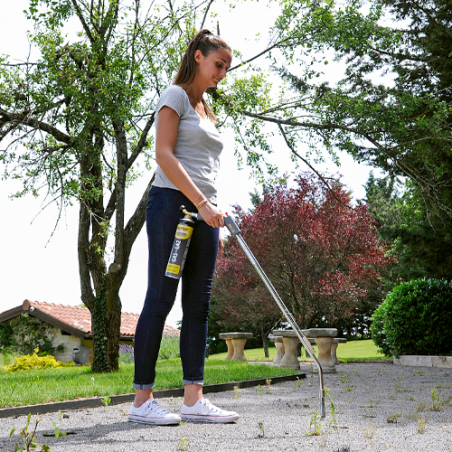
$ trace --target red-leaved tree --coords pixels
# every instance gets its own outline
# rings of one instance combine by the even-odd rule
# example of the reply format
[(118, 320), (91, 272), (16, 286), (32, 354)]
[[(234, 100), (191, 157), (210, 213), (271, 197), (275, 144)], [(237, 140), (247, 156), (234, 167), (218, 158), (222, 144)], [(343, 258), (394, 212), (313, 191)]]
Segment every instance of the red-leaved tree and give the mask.
[[(368, 215), (366, 206), (350, 207), (350, 195), (338, 181), (330, 191), (313, 175), (304, 173), (296, 177), (292, 188), (286, 183), (274, 184), (264, 190), (263, 200), (249, 213), (239, 207), (235, 207), (235, 219), (246, 241), (283, 300), (294, 315), (302, 328), (309, 328), (319, 324), (333, 324), (339, 320), (352, 316), (370, 289), (378, 286), (379, 271), (392, 261), (385, 257), (386, 246), (378, 239), (372, 218)], [(218, 262), (212, 301), (213, 320), (219, 324), (249, 328), (264, 338), (281, 316), (276, 304), (268, 293), (235, 239), (231, 238), (226, 241), (224, 255)]]

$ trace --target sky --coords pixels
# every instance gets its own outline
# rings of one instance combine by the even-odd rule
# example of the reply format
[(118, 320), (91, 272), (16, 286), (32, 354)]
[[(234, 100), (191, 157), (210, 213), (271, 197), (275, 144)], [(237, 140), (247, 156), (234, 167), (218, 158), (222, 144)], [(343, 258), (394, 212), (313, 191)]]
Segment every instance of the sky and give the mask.
[[(58, 210), (54, 204), (41, 211), (46, 204), (43, 198), (35, 199), (31, 197), (11, 200), (9, 196), (21, 188), (16, 182), (0, 180), (0, 187), (0, 312), (19, 306), (26, 299), (71, 305), (81, 304), (78, 273), (77, 244), (78, 209), (76, 205), (66, 209), (58, 226), (54, 232)], [(244, 56), (252, 56), (267, 47), (265, 39), (256, 43), (255, 36), (266, 24), (270, 25), (273, 16), (266, 7), (251, 2), (230, 11), (225, 7), (220, 15), (220, 32), (233, 48), (241, 51)], [(261, 187), (250, 176), (249, 168), (238, 169), (234, 151), (233, 137), (228, 133), (223, 133), (225, 145), (221, 161), (221, 171), (218, 181), (218, 205), (224, 211), (230, 211), (233, 205), (238, 204), (245, 209), (251, 207), (249, 193)], [(25, 31), (31, 28), (22, 11), (28, 7), (28, 0), (3, 1), (0, 19), (0, 54), (8, 54), (15, 62), (24, 61), (30, 49)], [(144, 227), (135, 243), (130, 259), (129, 270), (120, 292), (124, 312), (140, 313), (143, 305), (147, 283), (147, 245)], [(370, 167), (355, 162), (346, 154), (340, 154), (340, 168), (329, 160), (315, 167), (319, 170), (342, 175), (341, 180), (352, 192), (356, 200), (365, 196), (363, 187), (369, 175)], [(289, 151), (281, 139), (273, 144), (274, 152), (271, 161), (277, 163), (282, 173), (309, 170), (301, 163), (298, 170), (290, 159)], [(126, 216), (131, 213), (152, 174), (148, 174), (126, 192)], [(167, 320), (168, 324), (175, 326), (182, 316), (179, 296)]]

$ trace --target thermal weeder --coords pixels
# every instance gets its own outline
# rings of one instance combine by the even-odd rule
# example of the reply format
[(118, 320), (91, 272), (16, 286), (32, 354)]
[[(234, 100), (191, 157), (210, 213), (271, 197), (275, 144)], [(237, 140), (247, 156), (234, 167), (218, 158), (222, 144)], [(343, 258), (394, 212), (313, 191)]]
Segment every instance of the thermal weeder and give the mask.
[[(242, 249), (257, 272), (287, 320), (297, 335), (301, 343), (305, 348), (310, 357), (312, 358), (317, 368), (319, 376), (320, 394), (320, 413), (321, 419), (325, 417), (325, 394), (323, 371), (319, 362), (315, 355), (315, 351), (308, 340), (299, 327), (295, 319), (291, 313), (287, 308), (264, 271), (244, 240), (240, 230), (233, 219), (226, 213), (224, 220), (225, 224), (232, 236), (236, 237)], [(176, 235), (167, 269), (166, 277), (180, 278), (185, 260), (193, 229), (186, 233), (182, 234), (179, 232), (179, 226), (190, 227), (188, 221), (189, 219), (194, 225), (194, 220), (203, 221), (199, 213), (192, 213), (187, 211), (183, 205), (180, 209), (184, 216), (181, 220), (176, 231)], [(171, 272), (175, 269), (169, 265), (177, 265), (173, 262), (180, 262), (180, 269), (177, 276)], [(189, 234), (189, 237), (181, 239), (180, 236)], [(185, 239), (185, 244), (181, 241)], [(168, 268), (172, 269), (169, 273)], [(173, 253), (178, 256), (173, 256)]]

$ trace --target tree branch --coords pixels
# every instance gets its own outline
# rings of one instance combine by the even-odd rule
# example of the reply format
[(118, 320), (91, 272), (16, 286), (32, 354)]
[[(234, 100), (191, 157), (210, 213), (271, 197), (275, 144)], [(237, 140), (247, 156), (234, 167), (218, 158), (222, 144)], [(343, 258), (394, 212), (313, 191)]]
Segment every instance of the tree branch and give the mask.
[(132, 153), (127, 162), (127, 169), (129, 169), (133, 164), (141, 152), (143, 148), (146, 143), (148, 134), (154, 122), (155, 115), (155, 111), (147, 122), (146, 125), (136, 146)]
[(0, 124), (9, 122), (14, 123), (19, 123), (48, 133), (58, 140), (69, 145), (75, 144), (73, 138), (57, 129), (57, 128), (46, 123), (31, 117), (27, 114), (24, 113), (20, 114), (14, 113), (10, 113), (0, 108)]
[(200, 29), (203, 29), (207, 16), (208, 13), (212, 4), (213, 4), (214, 0), (210, 0), (209, 4), (207, 5), (206, 9), (202, 22), (200, 26)]
[(81, 10), (77, 2), (77, 0), (71, 0), (77, 15), (89, 39), (92, 45), (93, 43), (94, 45), (94, 39), (88, 26), (84, 18)]

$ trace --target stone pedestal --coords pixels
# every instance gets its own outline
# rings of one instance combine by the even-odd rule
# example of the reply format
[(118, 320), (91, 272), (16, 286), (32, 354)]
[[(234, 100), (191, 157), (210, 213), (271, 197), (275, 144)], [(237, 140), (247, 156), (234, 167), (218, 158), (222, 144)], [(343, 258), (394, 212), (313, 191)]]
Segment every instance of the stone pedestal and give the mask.
[(291, 330), (276, 330), (271, 333), (275, 336), (282, 337), (284, 348), (284, 355), (281, 360), (279, 364), (280, 367), (284, 368), (299, 369), (300, 367), (297, 357), (297, 346), (300, 341), (295, 331)]
[(225, 340), (227, 344), (228, 348), (228, 354), (225, 360), (243, 361), (247, 361), (247, 360), (244, 354), (244, 348), (246, 343), (246, 339), (254, 337), (252, 333), (230, 332), (232, 333), (220, 333), (218, 338)]
[(282, 338), (285, 351), (284, 355), (282, 358), (279, 365), (283, 368), (298, 369), (300, 368), (299, 363), (297, 357), (297, 348), (299, 341), (298, 337), (284, 337)]
[(317, 358), (321, 366), (324, 373), (336, 373), (335, 363), (332, 358), (332, 347), (334, 340), (335, 336), (337, 336), (337, 329), (329, 328), (311, 328), (309, 331), (309, 336), (315, 338), (318, 349), (318, 356)]
[(338, 346), (341, 343), (345, 343), (348, 341), (344, 338), (334, 338), (333, 345), (332, 343), (331, 350), (331, 356), (333, 361), (335, 365), (340, 363), (339, 362), (336, 353)]
[(273, 365), (279, 365), (285, 353), (285, 349), (283, 341), (283, 338), (279, 336), (275, 337), (273, 341), (275, 344), (276, 350), (277, 352), (274, 360), (273, 361)]
[(232, 360), (232, 359), (234, 355), (234, 346), (232, 340), (233, 339), (226, 339), (226, 343), (228, 348), (228, 353), (225, 359), (226, 360)]

